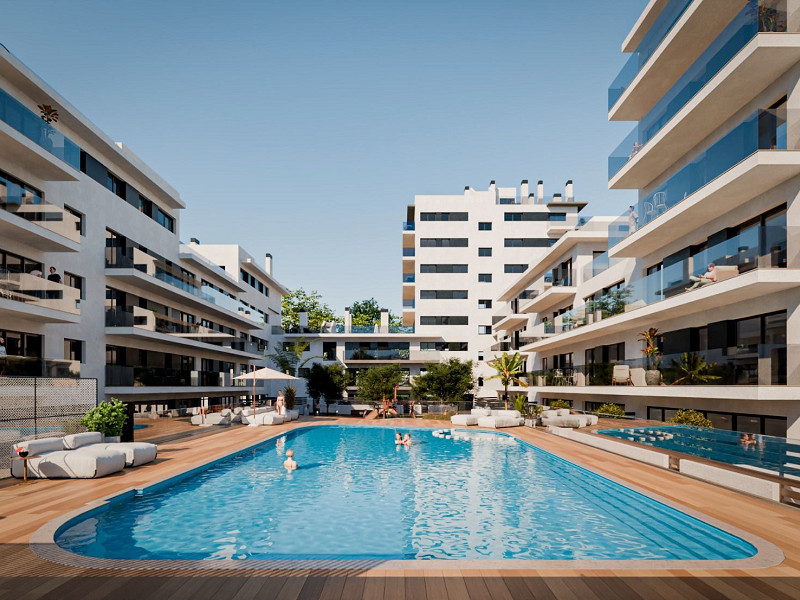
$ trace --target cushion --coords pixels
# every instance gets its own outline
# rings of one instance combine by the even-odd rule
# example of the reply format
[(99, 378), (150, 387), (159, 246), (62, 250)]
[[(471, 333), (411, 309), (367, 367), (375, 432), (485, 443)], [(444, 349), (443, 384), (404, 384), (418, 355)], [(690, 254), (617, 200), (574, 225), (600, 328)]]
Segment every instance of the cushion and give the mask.
[(102, 433), (98, 432), (86, 432), (84, 433), (80, 433), (68, 435), (63, 438), (63, 449), (67, 450), (76, 449), (91, 444), (104, 443), (104, 437)]
[(471, 410), (471, 414), (478, 417), (490, 416), (492, 413), (491, 409), (487, 408), (474, 408)]
[[(19, 446), (27, 449), (30, 455), (39, 455), (44, 453), (63, 450), (63, 438), (57, 437), (52, 437), (48, 438), (44, 438), (22, 442), (11, 446), (12, 456), (18, 455), (14, 452), (14, 448)], [(20, 463), (23, 461), (15, 461)]]
[(543, 419), (546, 418), (554, 417), (558, 416), (558, 411), (556, 410), (546, 410), (542, 411), (541, 416)]
[(520, 412), (516, 410), (493, 410), (491, 416), (499, 416), (517, 418), (521, 416)]
[(143, 442), (125, 442), (123, 443), (108, 444), (101, 447), (105, 450), (119, 451), (125, 454), (125, 467), (133, 467), (152, 462), (157, 457), (157, 445)]
[(557, 412), (557, 416), (563, 417), (564, 416), (568, 416), (571, 414), (569, 409), (558, 409)]
[(478, 418), (478, 427), (499, 428), (517, 426), (522, 425), (522, 418), (517, 418), (505, 416), (496, 416), (495, 415)]
[(477, 425), (479, 417), (475, 415), (458, 414), (451, 417), (451, 423), (455, 425), (468, 426), (473, 425)]

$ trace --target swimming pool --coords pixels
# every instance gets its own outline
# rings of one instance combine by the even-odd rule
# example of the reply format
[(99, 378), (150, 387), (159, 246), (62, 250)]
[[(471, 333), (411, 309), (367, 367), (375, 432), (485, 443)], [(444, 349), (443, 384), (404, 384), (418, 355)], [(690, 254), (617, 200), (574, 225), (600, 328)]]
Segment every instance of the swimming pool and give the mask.
[[(85, 556), (112, 559), (219, 560), (453, 559), (628, 560), (729, 560), (755, 556), (756, 548), (746, 541), (502, 433), (468, 432), (466, 441), (434, 438), (430, 429), (411, 429), (415, 444), (408, 449), (395, 447), (393, 427), (313, 426), (292, 431), (179, 478), (145, 489), (140, 496), (126, 495), (63, 523), (53, 537), (60, 548)], [(289, 474), (282, 467), (285, 448), (292, 447), (301, 469)]]
[(672, 425), (641, 428), (629, 428), (597, 431), (602, 434), (655, 447), (666, 449), (739, 466), (772, 471), (780, 475), (800, 476), (800, 444), (792, 443), (783, 438), (761, 435), (754, 435), (756, 443), (745, 444), (741, 442), (741, 432), (684, 425)]

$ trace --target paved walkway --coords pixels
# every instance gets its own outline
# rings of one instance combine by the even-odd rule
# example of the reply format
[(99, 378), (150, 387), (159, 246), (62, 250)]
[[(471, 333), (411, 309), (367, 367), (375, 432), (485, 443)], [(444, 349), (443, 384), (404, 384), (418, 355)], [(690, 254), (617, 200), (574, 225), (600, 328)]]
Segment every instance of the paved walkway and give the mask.
[[(736, 598), (744, 600), (795, 600), (800, 597), (800, 510), (753, 498), (565, 440), (538, 430), (515, 428), (512, 432), (528, 442), (595, 471), (605, 473), (764, 538), (782, 549), (787, 559), (780, 565), (762, 569), (734, 570), (672, 569), (668, 570), (592, 569), (542, 569), (521, 571), (452, 569), (402, 571), (379, 569), (339, 571), (311, 570), (262, 570), (245, 574), (181, 569), (170, 571), (115, 571), (58, 565), (41, 559), (31, 551), (27, 540), (41, 525), (92, 500), (180, 472), (228, 454), (286, 430), (311, 422), (340, 422), (332, 418), (317, 418), (275, 427), (233, 427), (209, 436), (180, 438), (161, 444), (158, 462), (99, 480), (36, 481), (0, 489), (0, 600), (73, 599), (87, 600), (104, 598), (145, 600), (285, 598), (368, 599), (560, 599), (583, 600), (620, 598), (668, 600)], [(442, 427), (440, 422), (392, 419), (386, 425)]]

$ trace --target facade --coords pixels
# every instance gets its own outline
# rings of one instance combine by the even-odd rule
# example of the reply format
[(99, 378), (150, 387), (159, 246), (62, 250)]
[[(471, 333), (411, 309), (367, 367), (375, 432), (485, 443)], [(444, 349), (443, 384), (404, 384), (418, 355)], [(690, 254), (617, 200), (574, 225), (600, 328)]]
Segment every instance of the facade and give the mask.
[[(539, 294), (538, 321), (551, 317), (548, 331), (522, 348), (531, 354), (537, 378), (531, 394), (540, 402), (555, 398), (569, 400), (575, 408), (591, 410), (604, 401), (623, 405), (627, 413), (641, 418), (668, 419), (679, 407), (702, 410), (716, 427), (800, 438), (800, 138), (800, 120), (794, 106), (800, 103), (800, 53), (798, 7), (794, 0), (707, 1), (657, 0), (649, 4), (622, 47), (633, 56), (609, 90), (609, 119), (638, 122), (632, 132), (609, 158), (609, 188), (639, 190), (639, 200), (609, 227), (607, 246), (596, 240), (576, 250), (585, 267), (573, 290)], [(646, 385), (638, 378), (650, 365), (643, 358), (639, 332), (657, 327), (660, 369), (665, 384), (693, 378), (698, 385)], [(629, 365), (636, 385), (608, 385), (613, 364)], [(695, 281), (713, 264), (714, 283)], [(509, 301), (515, 288), (503, 296)]]
[[(272, 333), (266, 320), (280, 310), (280, 296), (285, 290), (236, 246), (229, 247), (236, 258), (224, 264), (206, 259), (196, 244), (180, 245), (180, 213), (186, 206), (176, 191), (125, 146), (115, 143), (5, 49), (0, 46), (0, 337), (4, 338), (5, 354), (2, 358), (2, 375), (67, 376), (97, 379), (99, 398), (117, 397), (131, 404), (169, 407), (196, 406), (201, 401), (229, 401), (248, 392), (231, 378), (252, 362), (261, 360)], [(256, 293), (239, 275), (247, 272), (270, 290), (270, 298)], [(58, 111), (58, 122), (46, 123), (40, 116), (40, 105), (49, 105)], [(61, 282), (46, 279), (52, 266)], [(213, 247), (212, 258), (223, 251)]]
[(466, 187), (462, 195), (418, 195), (408, 209), (403, 228), (403, 324), (414, 327), (418, 335), (441, 336), (441, 341), (425, 341), (420, 344), (420, 352), (430, 352), (431, 361), (453, 357), (474, 362), (479, 386), (478, 397), (496, 397), (500, 386), (496, 380), (486, 380), (496, 372), (485, 363), (503, 350), (517, 350), (521, 344), (519, 331), (509, 331), (508, 335), (495, 337), (495, 323), (506, 317), (497, 306), (497, 298), (511, 283), (537, 263), (564, 234), (579, 225), (578, 213), (586, 205), (574, 199), (572, 181), (567, 182), (564, 193), (545, 197), (542, 181), (532, 193), (526, 180), (518, 188), (497, 187), (494, 180), (485, 192)]

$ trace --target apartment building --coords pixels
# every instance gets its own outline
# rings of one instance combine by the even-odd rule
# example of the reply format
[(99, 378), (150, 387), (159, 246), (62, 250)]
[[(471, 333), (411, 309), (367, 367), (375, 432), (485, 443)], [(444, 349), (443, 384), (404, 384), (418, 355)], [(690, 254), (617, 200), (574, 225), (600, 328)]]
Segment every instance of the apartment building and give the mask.
[[(794, 0), (655, 0), (649, 3), (621, 47), (632, 57), (609, 89), (609, 119), (637, 122), (631, 133), (609, 158), (609, 188), (638, 190), (639, 200), (609, 227), (606, 249), (595, 239), (571, 259), (583, 262), (582, 278), (573, 289), (539, 294), (539, 322), (547, 322), (539, 338), (522, 347), (532, 355), (537, 384), (530, 392), (540, 401), (556, 398), (570, 400), (575, 408), (592, 410), (601, 402), (616, 402), (637, 418), (668, 419), (679, 407), (702, 410), (716, 427), (800, 438), (800, 135), (800, 117), (794, 107), (800, 103), (800, 4)], [(643, 360), (639, 331), (657, 327), (663, 383), (698, 383), (682, 385), (610, 385), (610, 366), (621, 363), (635, 370), (655, 367)], [(695, 280), (711, 270), (714, 282)], [(512, 287), (503, 298), (510, 299), (517, 290)]]
[[(237, 260), (225, 265), (209, 260), (192, 245), (180, 245), (180, 213), (186, 206), (176, 191), (123, 144), (115, 143), (4, 48), (0, 47), (0, 335), (4, 340), (2, 375), (67, 376), (97, 379), (100, 399), (115, 396), (132, 405), (192, 406), (202, 401), (229, 400), (248, 392), (231, 378), (253, 361), (260, 360), (272, 333), (266, 319), (280, 309), (280, 296), (286, 290), (233, 245)], [(46, 278), (52, 268), (58, 277)], [(269, 288), (269, 300), (261, 291)]]
[(504, 350), (519, 349), (522, 332), (515, 330), (495, 337), (497, 322), (507, 318), (499, 309), (496, 300), (502, 291), (539, 261), (565, 233), (574, 229), (579, 223), (578, 213), (587, 204), (574, 198), (572, 181), (567, 182), (563, 193), (545, 196), (542, 180), (533, 191), (525, 179), (519, 187), (498, 187), (493, 180), (485, 192), (467, 187), (461, 195), (416, 195), (413, 204), (408, 206), (402, 234), (403, 325), (413, 326), (418, 334), (442, 336), (440, 341), (424, 341), (420, 343), (420, 353), (430, 352), (431, 361), (453, 357), (475, 362), (479, 397), (496, 397), (501, 386), (494, 380), (486, 380), (496, 372), (485, 363)]

